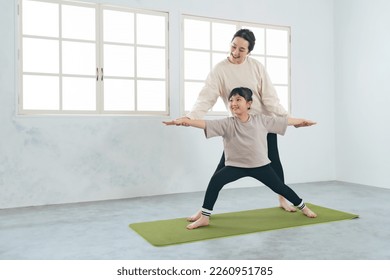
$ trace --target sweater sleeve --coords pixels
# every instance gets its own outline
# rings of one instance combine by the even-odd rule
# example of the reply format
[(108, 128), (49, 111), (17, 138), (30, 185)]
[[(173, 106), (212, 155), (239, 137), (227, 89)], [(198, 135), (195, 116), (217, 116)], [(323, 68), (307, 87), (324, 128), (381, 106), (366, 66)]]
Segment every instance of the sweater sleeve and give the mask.
[(267, 111), (274, 114), (278, 116), (288, 116), (289, 114), (281, 104), (276, 91), (273, 85), (269, 76), (269, 75), (264, 68), (265, 67), (261, 65), (260, 67), (260, 71), (262, 79), (261, 83), (259, 84), (260, 88), (258, 90), (261, 97), (261, 100), (264, 106)]
[(200, 92), (197, 99), (190, 112), (186, 116), (192, 119), (202, 119), (210, 109), (214, 106), (217, 101), (218, 97), (220, 96), (220, 92), (219, 79), (215, 69), (213, 69), (208, 75), (204, 86)]

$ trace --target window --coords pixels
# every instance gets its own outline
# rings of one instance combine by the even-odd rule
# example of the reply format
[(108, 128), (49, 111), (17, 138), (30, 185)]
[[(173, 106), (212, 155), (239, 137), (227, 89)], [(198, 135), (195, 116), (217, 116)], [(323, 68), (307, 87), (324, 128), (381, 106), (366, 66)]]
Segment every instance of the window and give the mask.
[[(243, 28), (248, 28), (254, 32), (256, 39), (255, 49), (251, 52), (251, 57), (260, 61), (265, 67), (274, 85), (281, 103), (288, 112), (290, 108), (290, 29), (286, 27), (273, 26), (250, 23), (230, 21), (184, 15), (183, 18), (183, 39), (184, 65), (183, 84), (184, 100), (182, 105), (185, 112), (189, 112), (194, 104), (208, 74), (212, 70), (213, 66), (228, 56), (232, 37), (237, 30)], [(226, 114), (226, 109), (224, 104), (220, 98), (209, 113), (217, 115)]]
[(19, 99), (19, 112), (25, 114), (141, 114), (164, 115), (168, 114), (168, 56), (167, 39), (168, 17), (167, 13), (151, 11), (142, 11), (96, 4), (79, 2), (31, 0), (22, 0), (20, 11), (21, 30), (19, 55), (20, 61), (21, 89)]

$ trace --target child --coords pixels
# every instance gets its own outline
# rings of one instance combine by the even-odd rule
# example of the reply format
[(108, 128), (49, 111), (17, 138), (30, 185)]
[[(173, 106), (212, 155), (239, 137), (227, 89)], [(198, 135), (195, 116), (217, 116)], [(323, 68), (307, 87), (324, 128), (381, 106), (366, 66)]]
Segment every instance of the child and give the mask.
[(223, 186), (238, 179), (248, 176), (252, 177), (260, 181), (277, 193), (283, 196), (291, 202), (309, 218), (315, 218), (317, 215), (306, 206), (301, 198), (289, 187), (283, 183), (270, 166), (270, 161), (267, 156), (267, 142), (266, 137), (269, 132), (273, 133), (284, 134), (288, 125), (293, 125), (297, 127), (308, 126), (314, 125), (316, 123), (308, 120), (285, 117), (272, 117), (264, 115), (250, 115), (249, 112), (252, 101), (252, 91), (248, 88), (240, 87), (232, 90), (228, 98), (229, 107), (234, 117), (214, 120), (203, 120), (179, 119), (163, 123), (167, 125), (188, 126), (204, 129), (206, 138), (221, 136), (223, 137), (225, 157), (226, 159), (224, 167), (213, 175), (209, 183), (204, 199), (202, 209), (187, 219), (192, 223), (187, 226), (188, 230), (208, 225), (210, 216), (219, 193)]

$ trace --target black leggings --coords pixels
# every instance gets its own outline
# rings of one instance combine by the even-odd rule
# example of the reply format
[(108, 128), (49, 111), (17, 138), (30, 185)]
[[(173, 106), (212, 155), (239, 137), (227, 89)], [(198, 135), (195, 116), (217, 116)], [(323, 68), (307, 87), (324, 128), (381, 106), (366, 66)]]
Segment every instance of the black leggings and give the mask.
[[(278, 150), (277, 139), (277, 135), (273, 133), (268, 133), (267, 136), (268, 153), (268, 157), (271, 161), (270, 165), (274, 172), (283, 184), (284, 184), (284, 174), (282, 165), (280, 159)], [(223, 168), (225, 167), (225, 157), (224, 153), (223, 153), (220, 161), (214, 174), (212, 178)], [(283, 196), (293, 203), (293, 202), (282, 194), (281, 195)], [(205, 207), (204, 208), (211, 210), (213, 210), (209, 208)], [(246, 176), (242, 176), (242, 177), (249, 176), (251, 175), (244, 175)], [(223, 186), (217, 191), (218, 193), (220, 189), (222, 189)], [(274, 188), (270, 186), (269, 186), (272, 190)], [(238, 179), (240, 178), (238, 178), (233, 180), (233, 181)], [(210, 183), (208, 188), (209, 190), (210, 185)], [(206, 191), (206, 195), (207, 197), (207, 193)], [(281, 193), (276, 192), (279, 194)], [(205, 200), (206, 202), (206, 197)]]
[(208, 210), (213, 210), (214, 205), (218, 197), (218, 195), (223, 186), (229, 183), (248, 176), (256, 179), (263, 183), (275, 192), (283, 196), (292, 203), (296, 206), (300, 205), (302, 201), (294, 191), (289, 187), (282, 182), (276, 173), (273, 169), (270, 164), (261, 167), (251, 168), (244, 168), (228, 166), (223, 167), (213, 175), (210, 181), (207, 189), (202, 207)]

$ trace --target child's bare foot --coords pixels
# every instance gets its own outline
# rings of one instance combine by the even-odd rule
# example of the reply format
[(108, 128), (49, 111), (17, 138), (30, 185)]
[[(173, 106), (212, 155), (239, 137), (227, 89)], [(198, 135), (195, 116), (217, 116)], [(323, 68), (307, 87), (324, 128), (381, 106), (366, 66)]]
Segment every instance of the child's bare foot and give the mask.
[(290, 205), (286, 199), (282, 196), (279, 196), (279, 200), (280, 206), (281, 208), (288, 212), (296, 212), (296, 208), (292, 205)]
[(203, 215), (201, 215), (201, 217), (194, 222), (188, 225), (187, 228), (188, 229), (190, 230), (205, 226), (208, 226), (209, 224), (209, 217), (207, 217)]
[(316, 218), (317, 216), (317, 214), (315, 213), (306, 206), (302, 209), (303, 214), (310, 218)]
[(198, 211), (193, 215), (187, 218), (187, 221), (191, 222), (195, 222), (196, 221), (202, 216), (201, 214), (201, 210)]

